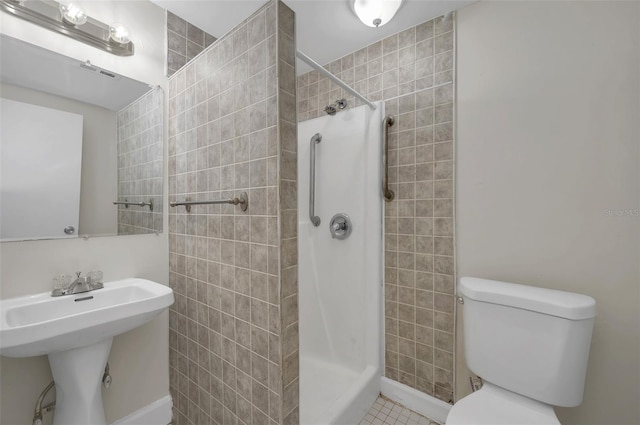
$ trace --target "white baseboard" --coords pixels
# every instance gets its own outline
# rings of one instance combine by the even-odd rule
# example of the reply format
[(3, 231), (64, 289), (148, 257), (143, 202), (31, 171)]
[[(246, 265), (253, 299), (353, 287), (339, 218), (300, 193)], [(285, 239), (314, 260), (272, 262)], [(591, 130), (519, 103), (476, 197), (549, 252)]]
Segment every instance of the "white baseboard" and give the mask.
[(172, 399), (170, 395), (164, 397), (118, 420), (111, 425), (166, 425), (170, 423), (172, 418)]
[(438, 422), (444, 424), (447, 416), (452, 406), (451, 405), (408, 386), (382, 376), (381, 381), (381, 394), (386, 397), (420, 414)]

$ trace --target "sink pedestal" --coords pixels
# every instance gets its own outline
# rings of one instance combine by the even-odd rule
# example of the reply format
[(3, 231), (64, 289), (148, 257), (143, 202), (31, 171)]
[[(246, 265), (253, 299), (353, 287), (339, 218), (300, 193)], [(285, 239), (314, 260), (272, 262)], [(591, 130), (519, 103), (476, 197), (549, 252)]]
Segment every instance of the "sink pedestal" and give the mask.
[(55, 383), (57, 396), (56, 407), (54, 414), (54, 425), (107, 425), (102, 400), (101, 380), (114, 336), (122, 334), (147, 323), (174, 303), (173, 291), (167, 286), (142, 279), (135, 278), (105, 283), (104, 288), (81, 294), (56, 297), (52, 297), (49, 291), (34, 295), (12, 298), (0, 299), (0, 356), (23, 358), (47, 354)]
[(106, 425), (106, 419), (102, 400), (101, 385), (102, 378), (111, 346), (113, 338), (109, 338), (100, 342), (87, 346), (60, 352), (52, 353), (48, 355), (56, 390), (56, 407), (54, 413), (53, 425)]

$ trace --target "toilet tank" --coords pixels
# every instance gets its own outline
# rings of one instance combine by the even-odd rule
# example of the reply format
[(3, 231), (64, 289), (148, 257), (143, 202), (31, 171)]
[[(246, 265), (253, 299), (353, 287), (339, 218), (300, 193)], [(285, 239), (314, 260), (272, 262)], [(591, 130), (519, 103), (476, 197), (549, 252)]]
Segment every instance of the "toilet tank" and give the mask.
[(589, 296), (516, 284), (469, 277), (465, 277), (460, 280), (458, 292), (463, 298), (463, 323), (466, 360), (470, 370), (488, 382), (527, 397), (556, 406), (573, 407), (582, 403), (584, 385), (595, 312), (595, 300)]

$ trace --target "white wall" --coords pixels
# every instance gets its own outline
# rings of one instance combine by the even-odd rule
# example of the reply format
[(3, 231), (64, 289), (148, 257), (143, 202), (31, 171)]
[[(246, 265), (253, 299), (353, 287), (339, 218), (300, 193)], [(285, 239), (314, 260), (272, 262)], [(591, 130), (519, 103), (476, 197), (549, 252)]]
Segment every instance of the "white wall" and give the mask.
[[(587, 294), (597, 299), (597, 311), (583, 405), (573, 409), (557, 409), (563, 424), (640, 424), (640, 334), (640, 267), (640, 171), (640, 2), (478, 2), (458, 12), (457, 217), (458, 275), (491, 278)], [(469, 386), (460, 345), (458, 351), (458, 396), (466, 394)], [(606, 210), (633, 210), (632, 215), (610, 217)]]
[[(151, 279), (164, 284), (168, 284), (168, 242), (167, 233), (158, 235), (143, 235), (95, 238), (79, 240), (16, 242), (0, 244), (0, 299), (50, 290), (52, 277), (57, 274), (83, 270), (100, 269), (104, 271), (106, 281), (133, 276)], [(146, 1), (126, 2), (100, 2), (81, 2), (88, 14), (107, 23), (118, 21), (129, 27), (136, 47), (136, 55), (126, 58), (117, 57), (5, 14), (0, 13), (0, 23), (3, 33), (82, 60), (89, 60), (96, 65), (136, 79), (166, 87), (164, 73), (165, 29), (165, 15), (162, 9)], [(111, 422), (169, 394), (168, 369), (168, 317), (166, 313), (145, 326), (115, 338), (109, 361), (114, 381), (109, 390), (103, 391), (107, 420)], [(27, 359), (11, 359), (2, 357), (0, 361), (0, 424), (31, 424), (34, 404), (38, 395), (52, 379), (46, 357)], [(165, 230), (168, 223), (165, 209)]]
[(46, 93), (17, 86), (5, 84), (0, 84), (0, 94), (5, 98), (83, 115), (83, 131), (82, 154), (80, 207), (80, 221), (77, 235), (117, 235), (117, 208), (113, 207), (111, 202), (117, 199), (117, 133), (116, 112), (101, 107)]

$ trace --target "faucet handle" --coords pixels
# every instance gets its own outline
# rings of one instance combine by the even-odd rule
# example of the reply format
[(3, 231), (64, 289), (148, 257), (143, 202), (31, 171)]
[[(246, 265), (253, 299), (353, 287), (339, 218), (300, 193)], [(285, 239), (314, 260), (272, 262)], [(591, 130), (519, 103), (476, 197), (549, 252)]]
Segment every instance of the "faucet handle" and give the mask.
[(103, 272), (98, 270), (94, 271), (90, 271), (88, 274), (88, 278), (89, 278), (91, 282), (98, 283), (102, 283), (103, 277)]
[(74, 280), (72, 276), (70, 275), (59, 275), (53, 278), (54, 289), (65, 289), (69, 287), (73, 281)]

